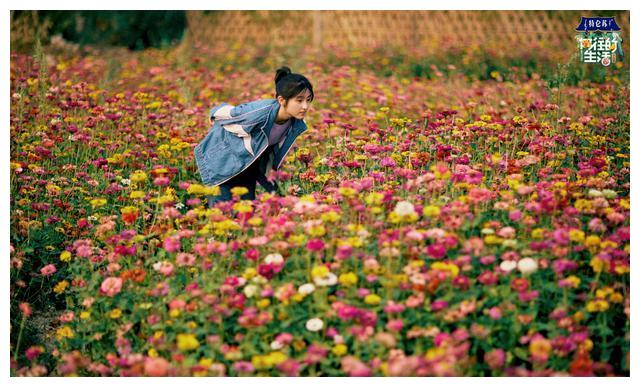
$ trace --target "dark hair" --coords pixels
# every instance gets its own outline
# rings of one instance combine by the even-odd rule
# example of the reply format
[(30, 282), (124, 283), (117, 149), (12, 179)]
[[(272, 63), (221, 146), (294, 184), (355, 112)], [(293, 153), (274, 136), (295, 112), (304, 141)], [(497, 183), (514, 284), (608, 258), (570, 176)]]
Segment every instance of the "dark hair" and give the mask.
[(300, 74), (292, 73), (289, 67), (283, 66), (276, 70), (275, 82), (276, 90), (276, 97), (281, 96), (287, 100), (296, 96), (307, 88), (311, 95), (312, 101), (314, 97), (313, 87), (307, 78)]

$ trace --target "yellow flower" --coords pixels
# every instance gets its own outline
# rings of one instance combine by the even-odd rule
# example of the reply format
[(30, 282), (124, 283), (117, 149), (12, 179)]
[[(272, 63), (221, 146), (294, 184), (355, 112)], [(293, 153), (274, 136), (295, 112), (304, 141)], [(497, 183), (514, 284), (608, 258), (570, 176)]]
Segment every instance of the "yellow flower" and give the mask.
[(191, 334), (182, 333), (177, 335), (177, 344), (179, 349), (183, 351), (187, 351), (195, 349), (199, 347), (199, 343), (195, 335)]
[(352, 272), (350, 272), (346, 273), (340, 274), (339, 279), (338, 279), (341, 284), (345, 286), (352, 286), (357, 284), (358, 280), (358, 278), (356, 274)]
[(252, 226), (257, 227), (262, 225), (263, 223), (262, 219), (258, 217), (253, 217), (249, 219), (247, 223)]
[(338, 190), (339, 194), (347, 198), (353, 197), (356, 193), (356, 190), (352, 188), (348, 187), (340, 187)]
[(152, 358), (158, 357), (158, 353), (156, 349), (154, 348), (150, 348), (147, 353), (148, 353), (148, 356)]
[(53, 289), (56, 294), (60, 294), (60, 293), (64, 292), (69, 285), (69, 282), (65, 280), (59, 282)]
[(584, 240), (585, 236), (584, 232), (576, 229), (571, 229), (569, 232), (569, 237), (571, 241), (575, 242), (580, 243)]
[(533, 230), (532, 230), (531, 234), (532, 238), (537, 239), (541, 239), (545, 236), (544, 235), (545, 230), (541, 228), (537, 228)]
[(80, 314), (80, 319), (85, 320), (89, 318), (91, 314), (91, 312), (89, 311), (82, 311)]
[(276, 366), (282, 363), (287, 360), (287, 356), (283, 353), (279, 351), (275, 351), (268, 354), (268, 362)]
[(169, 311), (169, 316), (173, 318), (176, 318), (180, 316), (181, 315), (181, 311), (178, 309), (173, 309)]
[(446, 348), (443, 346), (439, 347), (433, 347), (428, 349), (426, 354), (425, 355), (425, 359), (428, 361), (435, 359), (442, 356), (446, 354)]
[(91, 204), (93, 208), (101, 207), (105, 205), (107, 202), (107, 200), (103, 198), (102, 198), (91, 199), (90, 204)]
[(381, 297), (375, 294), (368, 294), (365, 298), (364, 300), (365, 304), (370, 305), (378, 305), (381, 301)]
[(586, 308), (589, 313), (605, 311), (609, 308), (609, 304), (607, 301), (598, 299), (599, 300), (588, 301)]
[(140, 170), (138, 170), (131, 174), (129, 179), (134, 183), (138, 183), (143, 182), (147, 180), (147, 176), (145, 172)]
[(116, 308), (112, 310), (111, 310), (108, 315), (111, 319), (117, 319), (121, 317), (122, 313), (122, 312), (120, 309)]
[(597, 251), (597, 250), (600, 246), (600, 241), (601, 243), (600, 237), (596, 235), (591, 235), (585, 238), (584, 245), (591, 251)]
[(65, 325), (56, 330), (56, 336), (57, 340), (61, 340), (64, 338), (73, 338), (74, 334), (72, 330), (69, 326)]
[(435, 217), (441, 214), (439, 213), (441, 212), (439, 207), (434, 205), (428, 205), (423, 208), (423, 215), (427, 217)]
[(565, 280), (571, 283), (571, 287), (573, 288), (577, 288), (581, 282), (581, 279), (578, 277), (574, 275), (568, 276)]
[(612, 288), (607, 286), (597, 290), (596, 293), (596, 297), (599, 298), (604, 299), (608, 296), (613, 293), (613, 289)]
[(615, 292), (609, 297), (609, 301), (613, 303), (621, 303), (624, 299), (623, 295), (621, 293), (617, 292)]
[(447, 263), (438, 261), (431, 264), (431, 269), (441, 271), (448, 272), (451, 276), (451, 278), (455, 278), (458, 275), (459, 271), (459, 267), (456, 265), (452, 263)]
[(311, 276), (314, 278), (322, 278), (328, 275), (329, 271), (329, 269), (325, 266), (314, 266), (311, 272)]
[(340, 357), (346, 354), (348, 349), (346, 345), (344, 344), (336, 344), (331, 350), (333, 354)]
[(582, 212), (586, 212), (592, 210), (593, 208), (592, 202), (589, 200), (583, 199), (579, 199), (574, 203), (574, 207), (579, 211)]
[(247, 188), (245, 187), (233, 187), (231, 190), (232, 195), (235, 196), (241, 196), (249, 192)]
[[(252, 212), (252, 206), (250, 201), (246, 201), (245, 200), (238, 202), (233, 205), (233, 209), (239, 213), (243, 214)], [(245, 187), (241, 187), (239, 188), (243, 188)]]
[(329, 212), (324, 213), (321, 215), (321, 219), (325, 222), (327, 222), (331, 223), (336, 222), (339, 220), (340, 220), (340, 216), (337, 212), (333, 211), (329, 211)]
[(484, 242), (489, 245), (498, 245), (502, 243), (503, 241), (503, 239), (493, 234), (491, 234), (484, 237)]
[(322, 225), (317, 225), (309, 228), (307, 231), (308, 234), (313, 237), (320, 237), (325, 235), (326, 234), (326, 230), (324, 226)]
[(380, 205), (384, 196), (384, 194), (376, 192), (372, 192), (365, 196), (365, 202), (369, 205)]
[(263, 309), (269, 306), (271, 302), (270, 301), (269, 299), (265, 298), (262, 299), (256, 302), (256, 306), (261, 309)]
[(601, 272), (605, 269), (608, 270), (609, 268), (609, 263), (600, 259), (596, 257), (595, 257), (591, 259), (590, 264), (595, 273)]
[(71, 253), (68, 251), (63, 251), (60, 255), (60, 259), (61, 261), (66, 262), (70, 261), (71, 257)]
[(256, 268), (250, 267), (246, 269), (242, 275), (245, 279), (249, 280), (256, 276), (257, 274)]
[(129, 196), (132, 199), (139, 199), (144, 197), (145, 196), (145, 192), (144, 191), (136, 190), (137, 191), (132, 191)]

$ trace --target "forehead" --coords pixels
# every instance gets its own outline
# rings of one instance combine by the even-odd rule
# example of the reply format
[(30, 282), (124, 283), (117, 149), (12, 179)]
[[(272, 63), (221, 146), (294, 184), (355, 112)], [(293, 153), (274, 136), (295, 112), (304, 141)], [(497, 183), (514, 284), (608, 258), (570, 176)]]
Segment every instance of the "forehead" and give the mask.
[(302, 91), (293, 98), (298, 98), (302, 97), (303, 98), (307, 98), (311, 97), (311, 92), (307, 89), (305, 89)]

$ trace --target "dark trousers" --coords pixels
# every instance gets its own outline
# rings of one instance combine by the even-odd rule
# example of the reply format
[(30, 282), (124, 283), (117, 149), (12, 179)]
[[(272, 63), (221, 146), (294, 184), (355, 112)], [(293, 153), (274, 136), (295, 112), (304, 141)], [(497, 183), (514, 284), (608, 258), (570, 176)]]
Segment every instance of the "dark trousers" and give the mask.
[[(209, 207), (213, 207), (217, 202), (228, 201), (232, 199), (231, 189), (234, 187), (244, 187), (248, 189), (248, 192), (240, 197), (243, 200), (255, 200), (256, 196), (256, 184), (259, 183), (269, 192), (276, 192), (277, 188), (277, 184), (268, 182), (265, 176), (260, 171), (260, 160), (257, 160), (253, 162), (254, 163), (242, 172), (226, 182), (219, 185), (220, 190), (220, 194), (216, 196), (207, 196)], [(267, 157), (268, 152), (272, 150), (269, 149), (262, 155)]]

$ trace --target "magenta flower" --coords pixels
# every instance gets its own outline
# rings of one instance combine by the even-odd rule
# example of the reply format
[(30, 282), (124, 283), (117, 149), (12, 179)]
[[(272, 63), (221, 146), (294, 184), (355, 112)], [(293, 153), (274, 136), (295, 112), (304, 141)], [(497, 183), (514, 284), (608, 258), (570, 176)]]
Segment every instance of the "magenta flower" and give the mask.
[(308, 241), (306, 246), (309, 251), (321, 251), (325, 248), (325, 244), (322, 240), (318, 239), (312, 239)]

